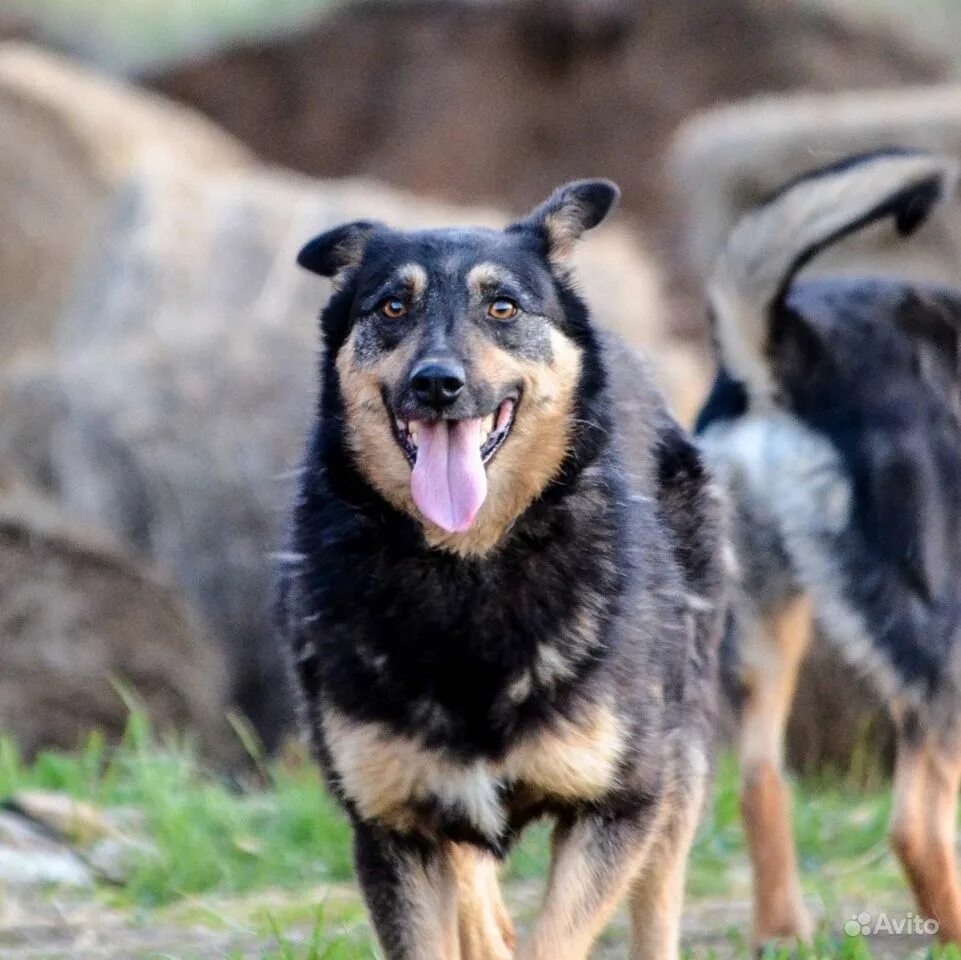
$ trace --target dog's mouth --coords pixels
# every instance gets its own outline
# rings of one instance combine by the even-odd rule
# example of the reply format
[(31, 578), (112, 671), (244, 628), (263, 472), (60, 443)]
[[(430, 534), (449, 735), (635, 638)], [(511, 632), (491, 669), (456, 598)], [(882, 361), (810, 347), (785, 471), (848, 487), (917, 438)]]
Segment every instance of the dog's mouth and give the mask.
[(486, 468), (508, 437), (514, 424), (518, 401), (518, 396), (511, 396), (504, 399), (493, 412), (483, 417), (470, 419), (402, 420), (392, 414), (395, 436), (411, 467), (411, 493), (418, 510), (431, 521), (449, 532), (462, 532), (472, 525), (487, 493)]
[(430, 421), (413, 420), (405, 421), (392, 415), (396, 438), (412, 468), (416, 465), (422, 428), (436, 428), (443, 424), (449, 429), (458, 429), (460, 424), (479, 424), (478, 435), (480, 439), (479, 448), (482, 462), (485, 468), (503, 444), (513, 426), (517, 403), (517, 397), (508, 397), (498, 406), (497, 410), (483, 418), (461, 421), (456, 420)]

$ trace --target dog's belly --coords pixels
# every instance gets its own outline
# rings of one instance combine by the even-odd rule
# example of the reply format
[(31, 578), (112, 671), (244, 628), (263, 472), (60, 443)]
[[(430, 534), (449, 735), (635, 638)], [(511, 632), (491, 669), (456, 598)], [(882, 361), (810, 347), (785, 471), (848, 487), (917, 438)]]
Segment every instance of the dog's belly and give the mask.
[(526, 735), (500, 759), (481, 758), (467, 762), (452, 758), (446, 751), (426, 748), (414, 738), (397, 734), (377, 722), (356, 722), (333, 708), (324, 709), (322, 721), (323, 737), (339, 787), (361, 817), (403, 832), (416, 832), (425, 828), (425, 809), (465, 824), (495, 847), (501, 843), (513, 813), (510, 797), (522, 796), (527, 804), (546, 801), (564, 804), (598, 801), (618, 785), (618, 774), (627, 739), (623, 723), (608, 705), (595, 704), (574, 721), (559, 717), (555, 723)]

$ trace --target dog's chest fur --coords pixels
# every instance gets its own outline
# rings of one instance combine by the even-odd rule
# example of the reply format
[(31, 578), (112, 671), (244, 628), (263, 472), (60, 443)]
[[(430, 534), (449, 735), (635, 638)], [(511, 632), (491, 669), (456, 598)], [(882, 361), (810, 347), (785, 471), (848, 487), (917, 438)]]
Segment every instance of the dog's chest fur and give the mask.
[(417, 735), (432, 748), (443, 748), (465, 759), (504, 755), (513, 741), (557, 710), (564, 710), (568, 696), (592, 669), (622, 602), (626, 572), (617, 529), (624, 521), (622, 508), (601, 493), (615, 477), (584, 478), (583, 488), (560, 505), (545, 503), (534, 508), (523, 535), (495, 555), (472, 562), (419, 545), (406, 520), (398, 517), (395, 530), (369, 532), (363, 523), (346, 520), (335, 539), (329, 517), (320, 516), (323, 534), (302, 553), (310, 554), (295, 583), (304, 608), (293, 639), (300, 683), (311, 704), (325, 703), (357, 722), (370, 722)]
[(333, 779), (361, 817), (400, 831), (463, 833), (496, 849), (504, 847), (506, 833), (519, 816), (543, 804), (560, 805), (590, 802), (608, 795), (616, 784), (619, 763), (625, 747), (625, 729), (614, 711), (604, 703), (586, 705), (574, 720), (561, 717), (521, 738), (501, 758), (456, 759), (443, 749), (428, 747), (414, 737), (396, 734), (382, 723), (353, 721), (334, 708), (321, 708), (321, 727)]

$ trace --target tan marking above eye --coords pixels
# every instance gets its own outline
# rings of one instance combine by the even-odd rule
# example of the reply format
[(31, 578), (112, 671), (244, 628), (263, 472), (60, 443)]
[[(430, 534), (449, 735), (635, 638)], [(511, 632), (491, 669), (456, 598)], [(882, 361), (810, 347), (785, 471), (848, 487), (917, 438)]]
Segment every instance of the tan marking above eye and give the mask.
[(428, 278), (426, 270), (419, 264), (413, 262), (402, 265), (395, 273), (395, 282), (402, 285), (413, 299), (422, 298), (428, 286)]
[(512, 318), (518, 313), (518, 307), (512, 300), (505, 298), (498, 298), (490, 303), (488, 310), (488, 316), (494, 319), (501, 320), (507, 320)]
[(388, 297), (379, 306), (379, 312), (388, 319), (397, 319), (403, 316), (407, 313), (407, 307), (398, 297)]

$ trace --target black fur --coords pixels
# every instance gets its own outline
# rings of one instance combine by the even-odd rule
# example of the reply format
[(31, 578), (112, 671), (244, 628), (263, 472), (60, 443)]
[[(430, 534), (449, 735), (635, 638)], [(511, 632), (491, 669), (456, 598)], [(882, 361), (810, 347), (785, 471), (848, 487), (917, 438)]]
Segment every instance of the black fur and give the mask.
[[(918, 287), (891, 280), (811, 280), (794, 286), (772, 316), (772, 369), (783, 396), (784, 408), (835, 446), (854, 491), (850, 522), (830, 548), (838, 560), (847, 600), (866, 617), (875, 641), (906, 686), (920, 685), (928, 698), (945, 687), (953, 691), (961, 678), (951, 676), (948, 663), (961, 635), (961, 429), (956, 411), (958, 336), (961, 325), (961, 295), (949, 289)], [(746, 412), (744, 387), (721, 370), (697, 424), (699, 433), (724, 420), (736, 420)]]

